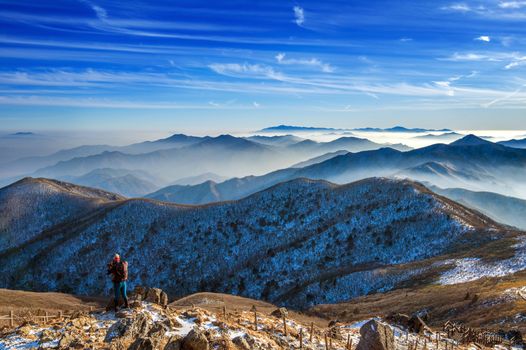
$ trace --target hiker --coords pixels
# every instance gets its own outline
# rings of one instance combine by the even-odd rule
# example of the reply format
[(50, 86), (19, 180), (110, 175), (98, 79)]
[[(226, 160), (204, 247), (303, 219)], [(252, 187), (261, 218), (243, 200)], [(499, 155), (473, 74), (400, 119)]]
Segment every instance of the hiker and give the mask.
[(126, 283), (128, 276), (128, 263), (125, 261), (121, 261), (119, 254), (115, 254), (113, 260), (108, 264), (108, 268), (107, 275), (112, 274), (112, 280), (114, 287), (114, 308), (116, 313), (118, 305), (119, 299), (119, 295), (122, 295), (124, 302), (124, 307), (128, 309), (128, 302), (126, 289), (127, 287)]

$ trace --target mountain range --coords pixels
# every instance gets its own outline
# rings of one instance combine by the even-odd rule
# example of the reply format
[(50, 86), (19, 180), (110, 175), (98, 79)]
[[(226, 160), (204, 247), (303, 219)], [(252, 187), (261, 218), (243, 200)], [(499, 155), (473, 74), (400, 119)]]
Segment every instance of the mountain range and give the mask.
[(485, 257), (489, 253), (504, 264), (518, 252), (516, 245), (522, 233), (496, 223), (482, 214), (435, 194), (422, 185), (406, 180), (374, 178), (344, 185), (304, 179), (283, 182), (240, 200), (201, 206), (185, 206), (143, 199), (126, 199), (110, 193), (51, 180), (27, 178), (0, 190), (1, 233), (0, 266), (0, 287), (40, 291), (60, 291), (88, 295), (108, 294), (110, 283), (103, 272), (106, 260), (118, 251), (129, 263), (130, 277), (134, 284), (159, 286), (175, 297), (199, 291), (226, 292), (270, 301), (297, 308), (305, 308), (315, 304), (340, 302), (376, 291), (387, 291), (407, 283), (444, 283), (458, 268), (452, 257), (459, 260)]
[[(7, 184), (27, 175), (69, 180), (79, 184), (98, 187), (116, 192), (128, 196), (144, 195), (148, 189), (161, 187), (171, 184), (181, 184), (178, 180), (188, 178), (195, 178), (208, 173), (221, 173), (223, 178), (213, 177), (207, 179), (218, 181), (235, 176), (260, 175), (278, 169), (290, 166), (298, 162), (330, 152), (344, 150), (353, 152), (390, 147), (403, 151), (411, 149), (405, 145), (378, 144), (365, 139), (353, 137), (344, 137), (328, 142), (317, 142), (290, 135), (276, 136), (253, 136), (245, 138), (226, 135), (215, 137), (196, 137), (177, 134), (168, 138), (155, 141), (138, 143), (127, 146), (116, 147), (104, 145), (86, 146), (60, 151), (48, 156), (24, 158), (6, 164), (2, 167), (3, 183)], [(110, 169), (127, 172), (127, 178), (123, 178), (119, 175), (110, 175), (110, 170), (103, 173), (99, 169)], [(140, 176), (145, 172), (150, 173), (149, 177)]]
[(146, 197), (179, 203), (192, 204), (205, 204), (211, 199), (218, 201), (239, 199), (278, 183), (301, 177), (326, 180), (338, 183), (346, 183), (374, 176), (386, 176), (406, 178), (427, 182), (440, 187), (459, 187), (473, 190), (490, 189), (494, 192), (520, 197), (526, 196), (526, 188), (522, 179), (526, 164), (526, 150), (512, 148), (490, 142), (472, 135), (469, 135), (448, 145), (438, 144), (405, 152), (401, 152), (390, 148), (354, 153), (349, 152), (300, 168), (287, 168), (269, 173), (262, 176), (252, 176), (231, 179), (221, 183), (210, 182), (193, 187), (177, 188), (169, 187), (162, 189)]
[(498, 142), (499, 144), (510, 147), (517, 148), (526, 148), (526, 139), (513, 139), (511, 140)]
[(106, 152), (119, 152), (129, 154), (138, 154), (152, 152), (159, 150), (188, 146), (199, 141), (200, 137), (189, 136), (180, 134), (176, 134), (167, 138), (154, 141), (147, 141), (124, 146), (96, 145), (88, 145), (62, 150), (46, 156), (26, 157), (13, 161), (7, 163), (3, 165), (0, 175), (5, 177), (31, 173), (41, 168), (51, 166), (59, 162), (71, 160), (75, 158), (79, 158), (97, 155)]
[(414, 128), (408, 128), (401, 126), (394, 126), (396, 127), (388, 128), (370, 128), (372, 127), (358, 128), (352, 129), (352, 130), (364, 132), (389, 132), (410, 133), (414, 133), (437, 132), (450, 132), (453, 130), (447, 129), (436, 129)]

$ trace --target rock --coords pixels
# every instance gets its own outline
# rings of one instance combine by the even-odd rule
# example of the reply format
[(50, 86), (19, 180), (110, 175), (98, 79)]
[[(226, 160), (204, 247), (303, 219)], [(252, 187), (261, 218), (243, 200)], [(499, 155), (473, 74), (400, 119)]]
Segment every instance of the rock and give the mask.
[(182, 325), (175, 317), (171, 315), (167, 315), (167, 318), (162, 321), (168, 328), (169, 329), (177, 328), (181, 328), (182, 326)]
[(116, 313), (115, 312), (115, 317), (120, 318), (127, 318), (131, 317), (131, 314), (129, 312), (121, 310)]
[(169, 329), (165, 324), (160, 322), (156, 322), (149, 331), (148, 336), (149, 337), (159, 343)]
[(182, 343), (183, 339), (177, 336), (172, 336), (168, 341), (168, 342), (164, 348), (164, 350), (181, 350), (182, 346)]
[(287, 317), (288, 315), (288, 310), (286, 308), (282, 307), (275, 310), (271, 313), (271, 317), (272, 316), (279, 318)]
[(199, 331), (194, 329), (194, 330), (190, 331), (187, 336), (183, 340), (181, 350), (209, 350), (209, 344), (208, 340), (204, 334)]
[(146, 297), (147, 290), (145, 287), (141, 286), (136, 286), (134, 290), (131, 294), (132, 298), (138, 301), (141, 301), (145, 299)]
[(137, 338), (128, 349), (129, 350), (155, 350), (156, 348), (152, 339), (148, 338)]
[(140, 337), (146, 337), (149, 332), (151, 328), (151, 318), (145, 314), (141, 313), (137, 314), (135, 318), (121, 318), (110, 327), (106, 333), (105, 342), (110, 342), (116, 338), (125, 338), (133, 340)]
[(55, 333), (47, 329), (44, 329), (41, 334), (40, 337), (40, 344), (42, 344), (48, 342), (53, 341), (56, 337)]
[(21, 336), (25, 338), (32, 339), (36, 339), (36, 337), (33, 332), (33, 325), (30, 323), (24, 323), (24, 324), (17, 328), (16, 333)]
[(141, 301), (137, 300), (133, 300), (129, 302), (129, 305), (130, 309), (135, 309), (139, 308), (142, 304), (141, 305)]
[(409, 326), (410, 319), (412, 319), (408, 315), (400, 313), (390, 313), (386, 318), (386, 319), (389, 323), (404, 327), (404, 328), (408, 328)]
[(432, 332), (431, 330), (426, 324), (419, 316), (415, 315), (410, 318), (410, 319), (408, 323), (408, 327), (409, 331), (417, 333), (422, 333), (425, 331)]
[(244, 338), (250, 346), (252, 350), (252, 347), (253, 349), (256, 343), (255, 339), (250, 335), (247, 332), (244, 336)]
[(232, 339), (232, 343), (235, 344), (238, 349), (243, 350), (248, 350), (252, 349), (248, 342), (247, 341), (243, 336), (239, 336)]
[(76, 318), (86, 317), (88, 316), (88, 312), (84, 311), (75, 311), (70, 317), (71, 320), (78, 319)]
[[(113, 311), (115, 308), (115, 302), (113, 298), (107, 303), (105, 310), (108, 311)], [(116, 306), (120, 307), (124, 307), (124, 300), (121, 298), (119, 298), (118, 305)]]
[(365, 324), (360, 329), (361, 338), (355, 350), (395, 350), (395, 343), (394, 334), (391, 328), (373, 319)]
[(65, 332), (59, 341), (58, 346), (59, 349), (69, 349), (74, 346), (77, 342), (77, 336), (73, 334), (70, 332)]
[(164, 307), (168, 306), (168, 297), (166, 293), (160, 289), (158, 288), (151, 288), (147, 290), (146, 295), (145, 301), (152, 302), (150, 303), (155, 303)]

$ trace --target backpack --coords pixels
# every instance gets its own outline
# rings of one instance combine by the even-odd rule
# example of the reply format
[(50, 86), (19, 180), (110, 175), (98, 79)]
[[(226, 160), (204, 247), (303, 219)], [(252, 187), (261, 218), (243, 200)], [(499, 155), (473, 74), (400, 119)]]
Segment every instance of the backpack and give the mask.
[(120, 262), (115, 264), (114, 271), (114, 275), (116, 280), (121, 281), (126, 281), (128, 277), (128, 265), (126, 261), (122, 261)]

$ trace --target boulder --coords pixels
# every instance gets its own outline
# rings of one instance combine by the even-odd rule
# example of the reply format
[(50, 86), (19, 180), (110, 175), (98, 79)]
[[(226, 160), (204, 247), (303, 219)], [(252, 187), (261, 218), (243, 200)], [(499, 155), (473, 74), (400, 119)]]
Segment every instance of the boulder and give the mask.
[(80, 349), (84, 348), (84, 347), (81, 341), (80, 336), (79, 334), (75, 334), (72, 332), (65, 332), (59, 341), (58, 346), (59, 349)]
[(168, 297), (166, 293), (160, 289), (158, 288), (151, 288), (147, 290), (146, 295), (145, 301), (157, 304), (162, 306), (165, 307), (168, 305)]
[(128, 349), (129, 350), (154, 350), (157, 348), (156, 347), (153, 340), (149, 338), (137, 338), (131, 345)]
[(181, 350), (209, 350), (209, 344), (208, 340), (205, 335), (198, 330), (194, 329), (194, 330), (190, 331), (187, 336), (183, 340)]
[(140, 301), (144, 300), (146, 297), (147, 292), (147, 288), (146, 288), (142, 286), (136, 286), (134, 290), (131, 294), (131, 298)]
[(392, 330), (389, 326), (383, 324), (378, 321), (373, 319), (365, 324), (360, 329), (361, 338), (355, 350), (395, 350), (395, 341), (394, 334)]
[(287, 317), (288, 315), (288, 310), (286, 308), (282, 307), (275, 310), (271, 313), (271, 317), (272, 316), (279, 318)]
[(48, 329), (44, 329), (41, 333), (39, 343), (41, 344), (49, 342), (54, 340), (56, 337), (55, 333)]
[(247, 341), (243, 336), (239, 336), (232, 339), (232, 343), (240, 350), (250, 350), (251, 348), (251, 347)]
[(151, 318), (145, 314), (139, 313), (136, 317), (132, 318), (121, 318), (110, 327), (107, 331), (105, 339), (105, 342), (110, 342), (117, 338), (125, 338), (133, 340), (140, 337), (146, 337), (152, 327), (151, 322)]
[(170, 328), (163, 322), (155, 322), (151, 328), (148, 333), (148, 337), (155, 341), (156, 343), (160, 342), (165, 335), (169, 330)]
[(163, 350), (181, 350), (182, 347), (182, 343), (183, 339), (181, 337), (177, 336), (172, 336), (168, 341), (166, 345)]

